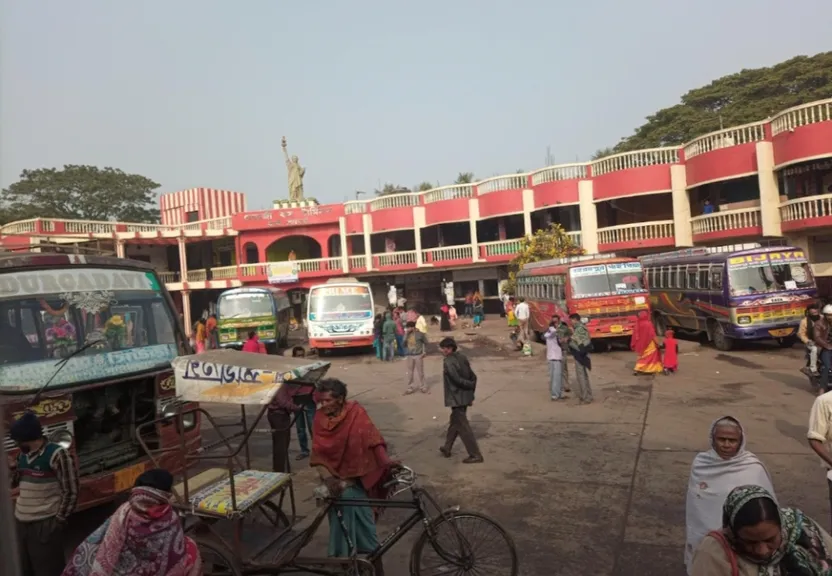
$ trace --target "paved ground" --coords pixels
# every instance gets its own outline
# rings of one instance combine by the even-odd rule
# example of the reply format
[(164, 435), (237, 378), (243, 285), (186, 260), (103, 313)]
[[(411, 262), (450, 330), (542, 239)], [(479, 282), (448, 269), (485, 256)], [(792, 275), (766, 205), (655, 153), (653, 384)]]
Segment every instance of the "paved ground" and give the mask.
[[(805, 443), (805, 427), (812, 398), (798, 369), (801, 361), (799, 349), (784, 351), (762, 346), (723, 354), (694, 343), (684, 343), (679, 375), (644, 379), (631, 374), (633, 354), (623, 351), (594, 355), (592, 381), (597, 402), (589, 406), (549, 402), (544, 357), (521, 358), (500, 348), (485, 336), (504, 338), (495, 321), (475, 339), (458, 333), (480, 379), (471, 418), (487, 462), (481, 465), (463, 466), (461, 444), (451, 460), (440, 458), (437, 449), (443, 440), (447, 416), (441, 389), (441, 360), (438, 354), (427, 359), (427, 373), (433, 394), (402, 397), (405, 386), (404, 362), (385, 364), (360, 356), (334, 357), (330, 374), (348, 383), (350, 396), (364, 404), (389, 442), (396, 457), (413, 467), (444, 503), (487, 513), (503, 523), (517, 542), (523, 575), (682, 575), (685, 494), (690, 463), (696, 452), (706, 448), (710, 422), (728, 413), (740, 419), (747, 431), (749, 447), (769, 465), (781, 501), (801, 508), (826, 526), (829, 522), (828, 494), (822, 471)], [(394, 547), (387, 562), (387, 575), (405, 575), (412, 536)], [(311, 511), (314, 479), (309, 469), (302, 469), (295, 480), (302, 512)], [(254, 444), (257, 465), (269, 467), (270, 439), (261, 435)], [(383, 517), (381, 532), (405, 514), (392, 513)], [(325, 528), (313, 546), (321, 549)]]

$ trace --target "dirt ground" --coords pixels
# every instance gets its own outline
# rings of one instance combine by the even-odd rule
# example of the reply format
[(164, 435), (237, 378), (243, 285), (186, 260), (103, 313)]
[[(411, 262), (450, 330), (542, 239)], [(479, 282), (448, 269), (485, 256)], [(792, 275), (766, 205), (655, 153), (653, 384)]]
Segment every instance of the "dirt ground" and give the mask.
[[(684, 575), (685, 497), (690, 464), (696, 452), (707, 448), (709, 425), (720, 416), (733, 415), (745, 425), (749, 447), (769, 466), (780, 501), (800, 508), (827, 527), (830, 519), (827, 486), (819, 462), (810, 452), (805, 439), (808, 414), (813, 398), (800, 372), (801, 352), (760, 345), (723, 354), (694, 342), (682, 342), (679, 374), (651, 379), (632, 375), (633, 354), (624, 350), (594, 355), (591, 378), (596, 400), (591, 406), (578, 406), (575, 400), (556, 404), (549, 400), (547, 369), (542, 347), (530, 359), (506, 350), (506, 332), (496, 318), (473, 337), (460, 330), (456, 334), (480, 379), (470, 416), (486, 462), (480, 465), (463, 465), (464, 449), (458, 444), (452, 459), (441, 458), (437, 450), (444, 438), (448, 414), (443, 402), (440, 354), (434, 353), (425, 362), (431, 394), (403, 396), (406, 382), (405, 362), (384, 363), (361, 355), (334, 356), (329, 374), (348, 383), (350, 398), (361, 401), (385, 436), (395, 457), (416, 470), (421, 483), (431, 489), (442, 503), (488, 514), (499, 521), (515, 539), (523, 576), (559, 575)], [(416, 529), (395, 546), (385, 559), (388, 576), (405, 576)], [(307, 515), (313, 508), (314, 475), (302, 463), (295, 481), (300, 512)], [(252, 443), (256, 467), (270, 468), (270, 437), (260, 434)], [(382, 517), (379, 530), (382, 535), (407, 513), (394, 511)], [(326, 524), (308, 551), (325, 552)]]

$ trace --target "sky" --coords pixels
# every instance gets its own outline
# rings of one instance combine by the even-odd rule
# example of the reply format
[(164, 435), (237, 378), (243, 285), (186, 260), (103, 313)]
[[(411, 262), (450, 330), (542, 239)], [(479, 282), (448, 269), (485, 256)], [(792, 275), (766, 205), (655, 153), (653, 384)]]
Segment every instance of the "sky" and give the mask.
[(451, 184), (459, 172), (472, 172), (479, 178), (545, 167), (548, 151), (557, 164), (588, 160), (595, 150), (617, 143), (657, 110), (677, 103), (682, 94), (723, 75), (831, 49), (832, 1), (801, 0), (788, 9), (782, 0), (707, 0), (676, 2), (665, 0), (504, 1), (484, 0), (351, 0), (138, 0), (0, 0), (0, 186), (17, 181), (21, 170), (75, 164), (110, 166), (146, 176), (161, 184), (160, 193), (202, 186), (245, 192), (250, 209), (264, 208), (289, 195), (280, 141), (286, 135), (290, 152), (306, 167), (305, 193), (323, 202), (340, 202), (391, 183), (410, 187), (424, 181)]

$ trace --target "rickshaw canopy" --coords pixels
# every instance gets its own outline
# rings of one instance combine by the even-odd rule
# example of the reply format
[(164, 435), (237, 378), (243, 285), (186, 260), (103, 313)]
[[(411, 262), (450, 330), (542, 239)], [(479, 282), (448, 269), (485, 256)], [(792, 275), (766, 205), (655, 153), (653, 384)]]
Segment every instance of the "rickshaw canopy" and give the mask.
[(177, 395), (185, 401), (245, 405), (264, 405), (269, 403), (282, 385), (288, 382), (314, 384), (324, 376), (330, 367), (330, 363), (321, 361), (310, 363), (305, 359), (282, 357), (229, 350), (211, 350), (200, 354), (176, 357), (171, 364), (174, 369)]

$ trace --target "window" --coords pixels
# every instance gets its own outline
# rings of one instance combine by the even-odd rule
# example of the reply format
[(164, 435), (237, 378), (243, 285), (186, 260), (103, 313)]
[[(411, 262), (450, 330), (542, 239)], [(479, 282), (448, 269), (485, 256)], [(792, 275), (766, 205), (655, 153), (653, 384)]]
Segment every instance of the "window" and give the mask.
[(698, 286), (700, 290), (710, 290), (710, 279), (709, 268), (705, 265), (700, 265), (698, 273)]
[(186, 222), (190, 223), (199, 221), (199, 216), (198, 211), (188, 211), (190, 212), (186, 212)]
[(716, 265), (711, 267), (710, 271), (711, 279), (711, 289), (717, 291), (722, 291), (723, 287), (723, 270), (722, 265)]
[(687, 267), (686, 278), (687, 276), (686, 287), (689, 290), (698, 288), (697, 281), (697, 266), (693, 265), (689, 265)]
[(662, 288), (666, 288), (671, 287), (670, 275), (671, 273), (671, 268), (667, 267), (661, 267), (661, 278), (660, 282)]

